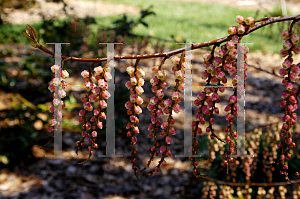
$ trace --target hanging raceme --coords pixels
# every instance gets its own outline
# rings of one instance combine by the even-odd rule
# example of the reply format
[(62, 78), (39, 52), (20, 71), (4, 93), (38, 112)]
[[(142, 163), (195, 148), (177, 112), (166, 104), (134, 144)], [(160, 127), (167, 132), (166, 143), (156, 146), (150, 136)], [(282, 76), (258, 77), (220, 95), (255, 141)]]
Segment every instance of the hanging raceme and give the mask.
[[(110, 73), (111, 69), (106, 64), (104, 68), (100, 66), (94, 68), (94, 73), (92, 73), (92, 69), (95, 63), (94, 61), (91, 66), (89, 71), (85, 69), (81, 74), (85, 81), (85, 85), (87, 90), (89, 91), (87, 95), (83, 95), (81, 99), (84, 108), (79, 111), (79, 122), (83, 123), (82, 128), (83, 130), (81, 134), (82, 135), (81, 140), (76, 142), (77, 149), (75, 154), (78, 154), (78, 151), (82, 145), (84, 148), (86, 144), (85, 142), (85, 138), (89, 139), (87, 144), (92, 144), (88, 148), (89, 154), (88, 158), (80, 164), (83, 164), (88, 161), (91, 157), (93, 153), (93, 149), (98, 148), (98, 144), (96, 142), (97, 134), (97, 129), (102, 129), (104, 124), (100, 121), (106, 120), (106, 116), (105, 112), (104, 112), (107, 106), (107, 100), (110, 96), (110, 93), (107, 91), (108, 87), (107, 81), (113, 79)], [(88, 111), (93, 111), (93, 115), (88, 122), (87, 117)], [(98, 101), (98, 106), (95, 110), (91, 104)], [(93, 130), (90, 136), (89, 130)], [(93, 125), (90, 123), (94, 123)], [(98, 83), (98, 85), (95, 84)]]

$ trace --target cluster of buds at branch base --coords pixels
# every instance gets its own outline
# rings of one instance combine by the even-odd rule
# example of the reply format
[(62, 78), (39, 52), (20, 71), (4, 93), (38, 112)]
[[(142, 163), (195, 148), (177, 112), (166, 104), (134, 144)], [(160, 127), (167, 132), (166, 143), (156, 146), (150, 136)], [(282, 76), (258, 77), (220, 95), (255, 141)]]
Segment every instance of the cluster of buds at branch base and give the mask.
[(130, 76), (130, 81), (126, 81), (126, 87), (131, 90), (130, 91), (130, 100), (124, 104), (127, 110), (127, 114), (130, 115), (130, 122), (126, 125), (126, 129), (129, 129), (127, 133), (127, 137), (131, 137), (131, 142), (132, 154), (131, 152), (132, 159), (131, 164), (132, 162), (132, 168), (136, 173), (137, 169), (136, 165), (134, 164), (138, 161), (137, 160), (134, 156), (134, 154), (139, 152), (137, 148), (134, 147), (137, 141), (137, 139), (134, 135), (134, 133), (140, 133), (139, 128), (135, 124), (139, 123), (139, 119), (138, 118), (135, 114), (141, 114), (142, 110), (140, 106), (143, 102), (143, 99), (138, 95), (141, 95), (144, 91), (142, 87), (144, 85), (144, 81), (143, 77), (145, 76), (145, 72), (137, 66), (138, 60), (135, 65), (127, 67), (126, 71)]
[(292, 51), (297, 55), (300, 51), (299, 40), (299, 36), (291, 34), (292, 26), (290, 32), (285, 30), (281, 35), (281, 38), (285, 41), (283, 45), (283, 49), (279, 53), (284, 57), (288, 56), (284, 61), (282, 65), (283, 68), (279, 69), (279, 74), (284, 78), (282, 82), (286, 89), (281, 96), (283, 100), (280, 105), (282, 108), (285, 107), (285, 114), (282, 118), (283, 125), (280, 132), (280, 136), (281, 140), (278, 144), (278, 147), (281, 148), (281, 154), (280, 159), (276, 161), (280, 166), (280, 174), (285, 176), (286, 180), (289, 180), (287, 171), (288, 167), (288, 164), (286, 160), (291, 159), (290, 149), (296, 147), (296, 144), (292, 140), (292, 131), (291, 133), (292, 126), (296, 124), (297, 116), (295, 112), (297, 110), (299, 102), (297, 98), (299, 94), (299, 87), (297, 92), (292, 82), (297, 82), (300, 77), (300, 63), (296, 64), (297, 65), (293, 64)]
[[(54, 132), (55, 126), (56, 126), (60, 127), (61, 125), (55, 118), (55, 114), (57, 117), (57, 119), (61, 119), (62, 117), (62, 110), (58, 108), (60, 104), (62, 109), (63, 108), (65, 107), (65, 103), (57, 97), (56, 96), (57, 93), (60, 99), (66, 97), (66, 93), (64, 89), (66, 88), (67, 84), (64, 80), (60, 80), (60, 78), (59, 77), (55, 77), (55, 73), (58, 71), (60, 71), (60, 66), (56, 65), (54, 65), (50, 67), (52, 72), (53, 74), (54, 72), (54, 77), (51, 82), (48, 88), (53, 95), (53, 105), (48, 112), (53, 113), (53, 118), (51, 121), (51, 127), (49, 127), (48, 131), (51, 132), (53, 132), (53, 138), (54, 136)], [(69, 77), (69, 73), (65, 70), (62, 70), (61, 73), (61, 78), (64, 79), (65, 79)], [(57, 91), (56, 93), (56, 88), (58, 88)], [(47, 145), (46, 143), (47, 146), (50, 142)]]
[[(106, 63), (105, 67), (99, 66), (94, 68), (94, 70), (92, 71), (85, 70), (81, 72), (81, 76), (84, 78), (86, 87), (89, 92), (81, 97), (81, 100), (83, 104), (83, 108), (79, 112), (79, 122), (84, 123), (82, 126), (81, 140), (76, 142), (77, 149), (76, 154), (82, 145), (84, 148), (86, 144), (85, 142), (85, 138), (89, 139), (87, 143), (92, 145), (88, 146), (89, 156), (86, 161), (80, 164), (85, 163), (92, 155), (94, 148), (98, 148), (98, 144), (96, 143), (97, 133), (97, 129), (103, 129), (103, 124), (101, 120), (106, 120), (106, 115), (104, 111), (107, 106), (107, 100), (110, 96), (110, 93), (107, 91), (108, 87), (107, 81), (113, 78), (110, 73), (111, 72)], [(88, 122), (87, 116), (88, 112), (90, 112), (93, 111), (93, 115), (90, 119)], [(92, 105), (93, 101), (94, 102), (98, 103), (98, 107), (94, 109)], [(91, 136), (87, 131), (92, 130)]]

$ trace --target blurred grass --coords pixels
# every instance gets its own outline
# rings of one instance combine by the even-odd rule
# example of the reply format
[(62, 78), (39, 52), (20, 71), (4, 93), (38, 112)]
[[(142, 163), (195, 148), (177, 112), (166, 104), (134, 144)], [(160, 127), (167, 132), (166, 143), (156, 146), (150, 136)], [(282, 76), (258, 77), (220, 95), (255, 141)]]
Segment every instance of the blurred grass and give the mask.
[[(153, 11), (157, 14), (152, 16), (147, 17), (145, 20), (149, 25), (149, 29), (141, 25), (132, 30), (134, 34), (150, 35), (166, 39), (170, 39), (170, 35), (174, 35), (175, 38), (182, 38), (189, 42), (194, 42), (198, 43), (212, 40), (223, 37), (228, 35), (227, 30), (230, 26), (236, 25), (235, 18), (238, 14), (246, 17), (250, 16), (254, 17), (257, 10), (244, 10), (229, 6), (223, 5), (214, 5), (197, 2), (191, 2), (159, 0), (146, 1), (142, 0), (104, 0), (102, 1), (113, 3), (120, 3), (145, 8), (153, 4)], [(264, 52), (278, 53), (282, 46), (279, 29), (277, 25), (273, 25), (270, 31), (270, 26), (262, 28), (244, 37), (242, 41), (245, 42), (250, 42), (254, 44), (248, 45), (251, 51), (255, 51), (260, 50)], [(262, 18), (267, 15), (260, 12), (256, 18)], [(278, 5), (271, 14), (277, 15)], [(104, 21), (109, 20), (108, 16)], [(285, 27), (287, 27), (287, 23), (285, 22)], [(292, 14), (289, 11), (288, 14)], [(133, 19), (136, 16), (132, 16)], [(272, 36), (270, 33), (272, 30)]]
[[(146, 36), (149, 35), (169, 40), (171, 40), (172, 36), (179, 41), (194, 42), (198, 43), (212, 40), (224, 37), (228, 35), (227, 30), (230, 26), (236, 25), (235, 18), (238, 14), (246, 17), (250, 16), (254, 17), (257, 10), (244, 10), (225, 5), (214, 5), (197, 2), (170, 1), (164, 0), (154, 0), (150, 1), (138, 0), (102, 0), (111, 3), (131, 5), (144, 9), (152, 5), (156, 15), (149, 16), (144, 20), (149, 26), (148, 28), (140, 24), (133, 29), (133, 33)], [(251, 51), (255, 51), (260, 50), (264, 52), (274, 53), (278, 53), (282, 46), (283, 41), (280, 38), (280, 34), (278, 26), (276, 25), (264, 27), (244, 37), (242, 41), (253, 44), (248, 45)], [(1, 43), (5, 43), (14, 42), (28, 44), (25, 37), (21, 34), (25, 29), (25, 24), (23, 25), (5, 25), (0, 28), (0, 39)], [(114, 21), (122, 17), (121, 15), (114, 15), (116, 16), (102, 17), (97, 17), (96, 19), (97, 25), (91, 25), (91, 31), (95, 34), (98, 27), (102, 28), (106, 27), (112, 29)], [(171, 42), (166, 44), (169, 47), (173, 47), (178, 48), (183, 46)], [(128, 15), (130, 19), (136, 20), (140, 15)], [(257, 18), (261, 18), (267, 15), (260, 11)], [(38, 30), (42, 23), (37, 23), (32, 25)], [(278, 7), (275, 7), (273, 13), (271, 14), (278, 15)], [(9, 38), (1, 41), (4, 35)], [(285, 29), (287, 26), (287, 22), (283, 22)]]

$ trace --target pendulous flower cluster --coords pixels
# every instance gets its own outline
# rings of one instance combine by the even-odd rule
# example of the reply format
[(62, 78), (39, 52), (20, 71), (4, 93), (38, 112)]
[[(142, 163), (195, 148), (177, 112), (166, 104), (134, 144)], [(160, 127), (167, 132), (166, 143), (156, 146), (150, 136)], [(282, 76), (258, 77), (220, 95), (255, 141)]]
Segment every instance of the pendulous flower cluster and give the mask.
[(134, 133), (140, 133), (139, 127), (135, 125), (140, 122), (139, 121), (138, 117), (135, 115), (141, 114), (142, 110), (140, 106), (143, 102), (143, 100), (140, 95), (144, 92), (143, 87), (144, 83), (144, 79), (145, 73), (142, 69), (138, 68), (138, 60), (137, 60), (134, 66), (129, 66), (126, 70), (127, 72), (130, 76), (130, 81), (127, 81), (125, 85), (130, 91), (130, 100), (126, 102), (125, 106), (127, 110), (127, 114), (130, 115), (130, 123), (129, 121), (125, 128), (130, 130), (127, 133), (127, 137), (131, 137), (131, 146), (132, 150), (131, 154), (132, 158), (131, 164), (132, 162), (132, 168), (136, 173), (139, 169), (134, 164), (138, 161), (137, 160), (134, 156), (135, 153), (139, 153), (138, 149), (133, 146), (137, 143), (137, 139), (134, 135)]
[[(248, 65), (244, 63), (247, 58), (247, 53), (249, 52), (249, 48), (244, 45), (238, 49), (238, 45), (243, 35), (249, 27), (254, 25), (254, 20), (251, 16), (245, 19), (241, 16), (237, 15), (236, 21), (240, 25), (231, 27), (227, 30), (230, 35), (225, 45), (222, 45), (219, 51), (219, 56), (214, 56), (214, 52), (217, 45), (215, 45), (211, 53), (207, 53), (203, 57), (206, 70), (200, 74), (202, 79), (206, 80), (207, 86), (211, 86), (205, 88), (203, 92), (198, 93), (197, 98), (194, 102), (194, 106), (200, 106), (197, 110), (196, 121), (192, 121), (192, 126), (193, 144), (190, 150), (191, 150), (194, 156), (196, 154), (195, 147), (198, 143), (196, 140), (196, 135), (202, 135), (202, 130), (199, 126), (199, 124), (205, 125), (204, 114), (209, 116), (209, 125), (205, 130), (206, 133), (210, 133), (210, 138), (212, 139), (216, 138), (220, 141), (225, 142), (214, 133), (213, 125), (215, 121), (212, 114), (219, 114), (219, 110), (215, 104), (220, 102), (218, 91), (222, 93), (226, 90), (222, 83), (227, 84), (227, 79), (225, 76), (225, 70), (233, 77), (233, 85), (238, 87), (238, 91), (242, 91), (244, 89), (244, 85), (236, 86), (241, 80), (236, 71), (243, 67), (244, 71), (244, 77), (247, 78), (246, 72)], [(237, 135), (237, 132), (233, 132), (232, 128), (234, 120), (240, 107), (236, 100), (242, 97), (234, 88), (234, 93), (228, 100), (229, 104), (225, 108), (225, 112), (227, 112), (226, 119), (230, 125), (224, 131), (230, 134), (228, 135), (224, 141), (229, 142), (229, 153), (225, 154), (225, 158), (228, 159), (223, 161), (224, 166), (228, 164), (228, 160), (233, 161), (233, 157), (229, 159), (228, 155), (233, 154), (235, 144), (234, 139)], [(199, 177), (200, 175), (196, 168), (198, 164), (194, 157), (189, 157), (193, 162), (195, 177)], [(242, 52), (244, 61), (238, 68), (237, 58), (238, 50)]]
[[(84, 78), (85, 82), (86, 89), (89, 91), (87, 95), (83, 95), (81, 99), (83, 103), (83, 108), (79, 112), (79, 122), (83, 123), (82, 128), (83, 130), (81, 134), (81, 140), (76, 142), (77, 149), (76, 154), (82, 145), (84, 148), (86, 144), (85, 141), (86, 137), (88, 140), (88, 144), (92, 145), (88, 146), (89, 156), (85, 162), (92, 156), (94, 148), (98, 148), (98, 144), (96, 143), (97, 133), (97, 129), (103, 129), (103, 124), (100, 119), (106, 120), (106, 115), (104, 111), (107, 106), (107, 100), (110, 96), (110, 94), (107, 90), (108, 86), (107, 82), (112, 79), (111, 73), (110, 75), (111, 70), (106, 63), (105, 67), (99, 66), (94, 68), (94, 73), (91, 71), (85, 70), (81, 72), (81, 76)], [(90, 112), (93, 111), (93, 115), (90, 119), (88, 122), (87, 116), (88, 112)], [(95, 109), (93, 108), (92, 103), (96, 103), (94, 102), (98, 103), (98, 107)], [(87, 132), (92, 129), (91, 135)]]
[[(62, 112), (63, 111), (59, 110), (58, 106), (61, 105), (61, 109), (65, 107), (65, 103), (57, 98), (56, 99), (56, 94), (62, 99), (62, 98), (66, 97), (66, 93), (64, 89), (66, 88), (67, 84), (64, 80), (60, 80), (60, 78), (56, 77), (55, 78), (55, 73), (58, 71), (60, 71), (60, 66), (56, 65), (52, 65), (51, 68), (52, 73), (54, 73), (54, 77), (49, 87), (48, 88), (53, 95), (53, 105), (48, 112), (53, 113), (53, 118), (51, 121), (51, 127), (49, 127), (48, 131), (51, 132), (53, 132), (53, 137), (52, 139), (54, 138), (54, 130), (56, 126), (61, 126), (61, 125), (54, 117), (56, 114), (58, 120), (62, 118)], [(69, 74), (66, 70), (62, 70), (61, 73), (61, 78), (64, 79), (68, 78), (69, 76)], [(56, 88), (58, 88), (57, 91), (57, 93), (55, 93), (56, 92)], [(48, 144), (52, 141), (52, 140), (51, 140)]]
[[(292, 126), (296, 124), (297, 116), (295, 112), (297, 110), (299, 102), (297, 98), (299, 95), (299, 87), (297, 91), (292, 82), (297, 82), (300, 77), (300, 63), (296, 64), (293, 64), (293, 53), (297, 55), (300, 51), (299, 40), (299, 36), (295, 34), (292, 34), (292, 25), (289, 31), (285, 30), (281, 35), (281, 38), (285, 41), (283, 45), (283, 49), (279, 51), (282, 57), (287, 57), (282, 64), (282, 68), (279, 70), (279, 74), (284, 78), (282, 82), (286, 89), (281, 96), (283, 100), (280, 105), (282, 108), (285, 107), (285, 114), (282, 118), (283, 125), (280, 134), (281, 142), (278, 143), (278, 147), (281, 148), (281, 154), (280, 159), (274, 162), (275, 164), (280, 162), (281, 167), (280, 175), (284, 175), (287, 180), (289, 179), (287, 174), (288, 164), (286, 160), (291, 159), (290, 149), (296, 147), (296, 143), (292, 141), (292, 131), (291, 133)], [(298, 176), (300, 175), (297, 171)]]
[[(151, 111), (151, 123), (148, 127), (148, 130), (150, 130), (150, 138), (154, 137), (154, 141), (151, 148), (150, 159), (146, 167), (148, 167), (153, 159), (154, 153), (157, 157), (159, 153), (156, 149), (159, 145), (157, 141), (157, 135), (158, 127), (160, 126), (162, 130), (160, 136), (164, 137), (165, 144), (160, 147), (159, 151), (162, 153), (161, 158), (157, 166), (147, 174), (150, 176), (152, 176), (154, 172), (158, 172), (161, 165), (166, 167), (166, 163), (165, 159), (166, 155), (170, 156), (172, 155), (171, 150), (168, 150), (168, 146), (172, 141), (171, 135), (175, 135), (176, 133), (174, 127), (171, 127), (171, 125), (175, 124), (175, 120), (172, 115), (172, 112), (179, 113), (181, 109), (179, 104), (181, 100), (180, 93), (178, 92), (183, 92), (185, 87), (184, 84), (184, 72), (185, 70), (183, 54), (180, 59), (177, 55), (170, 58), (173, 65), (172, 71), (174, 72), (175, 78), (175, 85), (174, 90), (171, 94), (171, 97), (164, 100), (164, 93), (163, 89), (168, 89), (169, 85), (166, 81), (167, 76), (161, 68), (163, 67), (154, 66), (153, 70), (155, 77), (150, 80), (152, 87), (152, 91), (156, 94), (151, 99), (147, 109)], [(163, 114), (168, 115), (167, 119), (161, 123), (160, 118)]]

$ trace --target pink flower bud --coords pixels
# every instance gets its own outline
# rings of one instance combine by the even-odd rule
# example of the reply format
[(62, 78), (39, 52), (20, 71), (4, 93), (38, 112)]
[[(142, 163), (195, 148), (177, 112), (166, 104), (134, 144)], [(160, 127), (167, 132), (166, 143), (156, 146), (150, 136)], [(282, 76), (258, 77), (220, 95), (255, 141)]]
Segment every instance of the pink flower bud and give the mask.
[(300, 69), (297, 65), (293, 65), (295, 66), (292, 66), (291, 71), (292, 73), (299, 74), (300, 70)]
[(285, 140), (287, 144), (291, 144), (292, 143), (292, 139), (290, 138), (289, 138)]
[(137, 96), (136, 101), (137, 104), (140, 105), (143, 103), (143, 99), (139, 96)]
[(174, 127), (171, 127), (170, 130), (169, 130), (171, 135), (176, 135), (176, 132)]
[(237, 97), (233, 95), (231, 97), (230, 95), (229, 102), (230, 104), (235, 103), (237, 101)]
[(225, 140), (227, 142), (231, 141), (230, 140), (230, 136), (227, 136)]
[(292, 91), (292, 90), (294, 87), (292, 83), (287, 83), (285, 86), (288, 91)]
[(178, 89), (180, 92), (184, 92), (185, 86), (184, 84), (180, 84), (178, 88)]
[(281, 32), (281, 38), (284, 40), (288, 39), (289, 35), (289, 33), (286, 29), (282, 34)]
[(194, 105), (197, 106), (199, 106), (201, 103), (201, 101), (197, 99), (194, 101)]
[(165, 81), (166, 82), (162, 82), (161, 85), (161, 87), (166, 90), (169, 86), (169, 83)]
[(295, 54), (298, 54), (300, 51), (300, 45), (297, 45), (292, 48), (294, 49), (292, 49)]
[(217, 77), (215, 76), (211, 78), (211, 84), (216, 85), (218, 85), (218, 81), (219, 81)]
[(212, 73), (216, 70), (215, 69), (213, 65), (211, 64), (207, 66), (206, 69), (207, 73), (211, 74)]
[(210, 127), (207, 127), (206, 130), (207, 134), (208, 133), (211, 131)]
[(55, 111), (55, 107), (53, 105), (49, 110), (50, 113), (53, 113)]
[(236, 33), (236, 29), (233, 25), (232, 27), (229, 27), (228, 30), (228, 34), (233, 35)]
[(109, 92), (106, 90), (105, 89), (102, 93), (102, 97), (105, 99), (107, 99), (111, 96)]
[(215, 93), (213, 93), (212, 96), (211, 96), (213, 101), (217, 101), (215, 100), (219, 99), (219, 95)]
[(234, 84), (236, 84), (241, 80), (240, 76), (236, 76), (238, 75), (234, 76), (233, 81)]
[(135, 103), (136, 101), (137, 95), (130, 95), (130, 101), (131, 103)]
[(158, 71), (156, 74), (156, 76), (159, 80), (164, 81), (165, 77), (165, 73), (162, 71)]
[(54, 65), (50, 67), (53, 74), (54, 73), (57, 71), (59, 71), (60, 67), (58, 65)]
[(222, 63), (222, 58), (218, 57), (215, 57), (213, 60), (213, 65), (217, 67)]
[(202, 106), (202, 112), (204, 112), (204, 113), (208, 111), (208, 108), (206, 106)]
[(159, 68), (160, 67), (156, 65), (154, 66), (153, 66), (152, 70), (154, 74), (158, 72)]
[(61, 73), (61, 78), (65, 79), (69, 77), (69, 73), (65, 70), (62, 70)]
[(225, 115), (227, 116), (225, 117), (228, 122), (231, 118), (232, 120), (232, 114), (227, 114), (229, 115)]
[(137, 80), (136, 77), (132, 77), (131, 76), (130, 81), (132, 85), (136, 85), (137, 84)]
[(205, 61), (209, 61), (207, 60), (211, 59), (211, 54), (209, 53), (207, 53), (203, 55), (204, 62)]
[(100, 109), (105, 109), (107, 106), (107, 102), (103, 100), (101, 100), (100, 102), (99, 100), (99, 106), (102, 108)]
[(97, 131), (92, 131), (92, 135), (93, 137), (97, 137)]
[(60, 100), (58, 99), (53, 99), (53, 104), (54, 106), (58, 106), (60, 104)]
[(133, 129), (134, 132), (136, 133), (140, 133), (139, 129), (136, 125)]
[(91, 123), (87, 122), (85, 125), (85, 126), (87, 129), (91, 129)]
[[(105, 88), (106, 90), (107, 86), (107, 83), (103, 80), (105, 79), (99, 79), (98, 82), (98, 86), (101, 88)], [(132, 85), (129, 80), (126, 84), (126, 86), (129, 90), (129, 86), (131, 89)]]
[(179, 92), (172, 92), (171, 97), (172, 95), (172, 100), (175, 101), (180, 97)]
[(295, 96), (293, 95), (292, 94), (289, 98), (289, 101), (294, 104), (298, 101), (297, 100)]
[(235, 103), (234, 106), (235, 110), (240, 110), (240, 105), (237, 103)]
[(104, 75), (105, 80), (108, 81), (111, 79), (112, 79), (112, 75), (108, 72), (105, 72)]
[(215, 123), (215, 119), (214, 118), (210, 118), (209, 122), (210, 124), (214, 124)]
[(182, 108), (178, 105), (180, 104), (175, 104), (173, 107), (173, 109), (175, 113), (179, 113), (181, 109)]
[(247, 17), (245, 21), (246, 25), (251, 25), (249, 26), (254, 25), (254, 19), (251, 17)]
[(154, 77), (152, 78), (151, 78), (150, 82), (152, 86), (154, 86), (158, 84), (159, 81), (160, 80), (155, 77)]
[(222, 72), (218, 72), (217, 75), (217, 77), (220, 81), (224, 76), (225, 78), (225, 73), (221, 71)]
[(292, 35), (290, 38), (294, 46), (295, 45), (299, 43), (299, 36), (297, 35)]
[(205, 98), (206, 94), (202, 92), (200, 92), (197, 94), (197, 98), (200, 100), (203, 100)]
[(134, 145), (137, 141), (137, 138), (136, 137), (132, 137), (132, 142)]
[(145, 76), (145, 72), (141, 69), (138, 69), (136, 72), (136, 76), (139, 78), (143, 78)]
[(163, 153), (166, 151), (166, 146), (164, 145), (160, 147), (160, 152)]
[(219, 87), (219, 90), (222, 94), (225, 90), (225, 87)]
[(281, 160), (284, 160), (285, 159), (285, 155), (282, 154), (280, 157)]
[(282, 65), (284, 69), (286, 69), (290, 68), (290, 67), (292, 63), (287, 59), (286, 58)]
[(235, 130), (233, 133), (234, 138), (235, 137), (237, 137), (237, 132)]
[(125, 103), (126, 110), (127, 109), (129, 109), (134, 105), (129, 101)]
[(244, 22), (244, 17), (239, 15), (237, 15), (235, 21), (236, 23), (240, 23), (239, 24)]
[(180, 71), (175, 71), (175, 78), (179, 80), (183, 79), (183, 75), (182, 71), (178, 70)]
[(233, 67), (231, 68), (230, 68), (228, 72), (231, 74), (229, 75), (233, 75), (236, 74), (237, 70), (237, 69)]
[(292, 43), (288, 40), (286, 40), (283, 45), (283, 49), (285, 50), (289, 50), (292, 46)]
[(161, 89), (160, 89), (156, 91), (156, 96), (160, 99), (162, 99), (164, 96), (164, 91)]
[(196, 127), (197, 124), (194, 120), (191, 124), (192, 129), (193, 128)]
[(89, 71), (87, 70), (85, 70), (81, 72), (81, 76), (84, 78), (90, 77), (89, 76)]
[(172, 140), (173, 139), (169, 136), (168, 135), (165, 139), (165, 141), (167, 144), (171, 144)]
[(96, 75), (100, 75), (103, 71), (103, 68), (100, 66), (97, 67), (96, 68), (95, 66), (94, 71)]
[(148, 110), (150, 111), (154, 110), (155, 106), (156, 105), (149, 104), (147, 107)]
[(140, 106), (136, 106), (135, 105), (134, 110), (137, 114), (141, 114), (142, 112), (142, 110)]
[(205, 80), (206, 79), (209, 77), (209, 73), (205, 71), (200, 73), (200, 77)]
[[(281, 57), (286, 57), (288, 55), (288, 51), (284, 49), (281, 49), (280, 52)], [(295, 47), (294, 46), (294, 48), (295, 48)]]
[(171, 59), (170, 59), (173, 65), (177, 65), (180, 61), (180, 58), (177, 56), (172, 56)]
[(161, 126), (162, 129), (164, 129), (168, 127), (169, 125), (170, 124), (166, 121), (164, 121)]
[(50, 91), (51, 92), (53, 92), (51, 93), (55, 92), (55, 87), (52, 83), (48, 88)]
[(287, 75), (287, 71), (283, 68), (282, 67), (279, 71), (280, 76), (285, 77), (283, 76)]
[(288, 115), (286, 115), (282, 117), (282, 121), (285, 122), (289, 120), (290, 120), (290, 116)]
[(229, 50), (229, 56), (234, 57), (232, 58), (236, 57), (237, 53), (237, 49), (233, 49)]
[(144, 89), (140, 86), (136, 86), (135, 89), (137, 95), (141, 95), (144, 91)]
[(237, 33), (239, 34), (243, 34), (245, 31), (245, 27), (244, 26), (240, 24), (237, 29)]
[(51, 122), (51, 126), (55, 126), (58, 122), (54, 119), (52, 119)]

